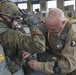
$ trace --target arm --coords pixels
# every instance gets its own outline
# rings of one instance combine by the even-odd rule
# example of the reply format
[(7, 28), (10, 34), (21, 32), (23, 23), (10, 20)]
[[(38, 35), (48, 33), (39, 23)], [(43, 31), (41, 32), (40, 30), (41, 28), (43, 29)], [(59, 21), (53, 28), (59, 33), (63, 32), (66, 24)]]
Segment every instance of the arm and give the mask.
[(20, 31), (18, 31), (20, 30), (16, 31), (12, 29), (8, 30), (7, 32), (2, 35), (1, 36), (1, 43), (5, 48), (4, 47), (6, 55), (9, 56), (12, 54), (13, 56), (13, 54), (17, 54), (17, 57), (19, 54), (20, 58), (22, 56), (22, 52), (25, 51), (31, 53), (31, 54), (38, 53), (45, 51), (45, 36), (44, 38), (43, 34), (40, 34), (32, 35), (32, 37), (29, 36), (24, 34)]
[[(16, 31), (16, 36), (17, 40), (16, 38), (15, 40), (17, 44), (18, 49), (20, 50), (24, 50), (33, 54), (34, 53), (39, 53), (45, 51), (45, 38), (41, 32), (41, 35), (39, 31), (35, 34), (32, 35), (32, 37), (28, 36), (23, 34), (18, 31)], [(35, 32), (34, 30), (33, 34)], [(34, 27), (34, 29), (35, 29), (35, 28)]]
[[(39, 53), (45, 51), (45, 38), (41, 31), (40, 32), (38, 25), (37, 27), (37, 23), (36, 25), (33, 19), (33, 18), (30, 13), (25, 14), (23, 15), (24, 19), (24, 20), (27, 24), (28, 28), (29, 26), (31, 37), (28, 37), (27, 35), (26, 39), (27, 37), (30, 43), (28, 43), (29, 47), (28, 51), (30, 49), (33, 49), (33, 51), (31, 50), (27, 52), (35, 53)], [(31, 47), (30, 48), (30, 46), (31, 46)]]

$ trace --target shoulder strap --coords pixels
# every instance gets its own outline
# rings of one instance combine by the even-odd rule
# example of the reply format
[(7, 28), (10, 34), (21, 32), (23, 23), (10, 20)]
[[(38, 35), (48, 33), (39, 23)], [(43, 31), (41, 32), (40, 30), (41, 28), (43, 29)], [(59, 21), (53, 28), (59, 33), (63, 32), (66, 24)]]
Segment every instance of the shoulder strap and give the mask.
[(1, 34), (7, 31), (9, 28), (0, 28), (0, 34)]
[(60, 39), (65, 41), (67, 37), (68, 32), (72, 25), (75, 24), (76, 24), (76, 22), (72, 22), (68, 21), (65, 26), (61, 33), (60, 38)]
[(72, 22), (68, 21), (65, 26), (61, 34), (66, 33), (68, 33), (69, 29), (71, 28), (72, 24), (76, 24), (76, 22)]

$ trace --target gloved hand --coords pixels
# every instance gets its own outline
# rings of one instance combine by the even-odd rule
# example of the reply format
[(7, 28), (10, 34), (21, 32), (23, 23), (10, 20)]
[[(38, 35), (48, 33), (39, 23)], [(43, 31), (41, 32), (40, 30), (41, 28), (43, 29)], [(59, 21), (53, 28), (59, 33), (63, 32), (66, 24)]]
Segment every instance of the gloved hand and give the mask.
[(21, 17), (23, 17), (23, 21), (29, 26), (35, 25), (35, 23), (33, 19), (33, 18), (30, 13), (26, 13), (28, 14), (25, 14)]

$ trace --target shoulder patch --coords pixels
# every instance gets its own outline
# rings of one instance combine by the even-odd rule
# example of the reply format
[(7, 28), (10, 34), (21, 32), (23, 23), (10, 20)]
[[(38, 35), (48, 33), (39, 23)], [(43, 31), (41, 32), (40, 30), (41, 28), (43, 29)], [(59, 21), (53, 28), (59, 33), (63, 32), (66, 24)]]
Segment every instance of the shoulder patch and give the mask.
[(71, 45), (72, 47), (76, 46), (76, 41), (71, 41)]
[(0, 53), (0, 61), (1, 63), (4, 59), (4, 56)]

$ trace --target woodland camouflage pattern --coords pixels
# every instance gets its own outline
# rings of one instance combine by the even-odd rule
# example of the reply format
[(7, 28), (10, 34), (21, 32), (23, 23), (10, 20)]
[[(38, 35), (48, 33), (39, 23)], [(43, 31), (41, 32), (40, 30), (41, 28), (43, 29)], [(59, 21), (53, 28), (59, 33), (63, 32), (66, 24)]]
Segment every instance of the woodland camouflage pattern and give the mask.
[[(22, 33), (21, 31), (17, 30), (9, 29), (5, 32), (1, 34), (0, 35), (0, 41), (4, 49), (5, 55), (9, 57), (9, 58), (15, 62), (20, 65), (21, 64), (22, 56), (21, 58), (22, 54), (22, 51), (25, 51), (33, 53), (31, 54), (38, 53), (45, 51), (45, 39), (43, 35), (38, 29), (36, 26), (34, 26), (30, 27), (30, 28), (32, 35), (32, 37), (28, 36), (27, 35)], [(3, 28), (7, 28), (7, 25), (6, 25), (2, 23), (0, 23), (0, 27)]]
[[(13, 18), (20, 18), (20, 17), (22, 14), (19, 10), (18, 6), (12, 2), (2, 2), (0, 5), (0, 14), (4, 14), (9, 16)], [(7, 10), (6, 11), (6, 9), (7, 9)]]
[[(39, 53), (45, 51), (45, 38), (41, 32), (39, 30), (37, 26), (38, 25), (35, 25), (31, 27), (30, 26), (30, 30), (31, 36), (29, 36), (23, 33), (19, 30), (17, 29), (18, 30), (11, 29), (12, 27), (11, 22), (9, 22), (5, 20), (0, 20), (0, 42), (3, 47), (4, 51), (6, 57), (7, 56), (9, 57), (11, 61), (15, 62), (18, 66), (21, 66), (22, 62), (22, 51), (26, 51), (32, 53), (32, 54), (37, 53)], [(3, 2), (2, 4), (1, 2), (0, 9), (0, 15), (6, 15), (14, 19), (20, 18), (22, 14), (20, 13), (19, 9), (14, 3), (10, 2)], [(15, 72), (19, 70), (17, 69), (15, 69), (17, 68), (10, 65), (8, 65), (11, 72), (11, 73), (15, 73)], [(30, 22), (32, 20), (29, 20), (29, 24)], [(8, 64), (8, 61), (7, 62)]]

